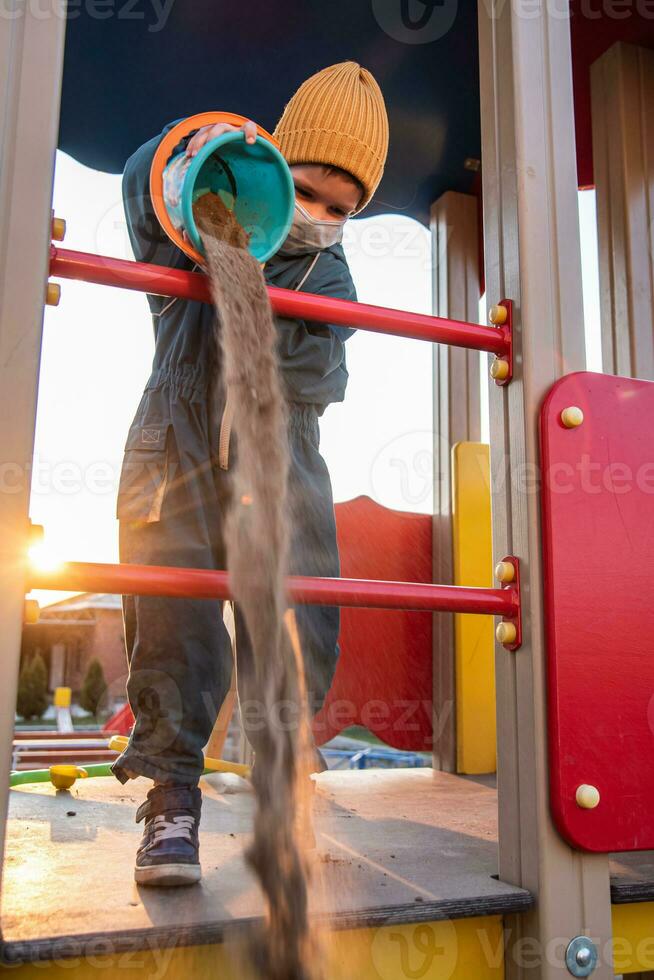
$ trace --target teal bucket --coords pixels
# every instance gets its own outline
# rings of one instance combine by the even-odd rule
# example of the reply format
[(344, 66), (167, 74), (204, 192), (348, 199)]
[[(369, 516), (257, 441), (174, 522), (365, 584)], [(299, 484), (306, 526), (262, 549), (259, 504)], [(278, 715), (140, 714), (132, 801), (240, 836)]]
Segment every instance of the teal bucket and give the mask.
[(259, 135), (254, 144), (246, 144), (244, 132), (228, 132), (208, 142), (191, 158), (182, 153), (171, 158), (163, 172), (163, 198), (172, 223), (179, 232), (184, 231), (196, 249), (204, 255), (203, 243), (193, 216), (193, 205), (198, 198), (209, 192), (219, 195), (249, 235), (249, 250), (258, 261), (264, 262), (278, 250), (288, 235), (294, 214), (295, 194), (291, 172), (283, 156), (275, 146)]

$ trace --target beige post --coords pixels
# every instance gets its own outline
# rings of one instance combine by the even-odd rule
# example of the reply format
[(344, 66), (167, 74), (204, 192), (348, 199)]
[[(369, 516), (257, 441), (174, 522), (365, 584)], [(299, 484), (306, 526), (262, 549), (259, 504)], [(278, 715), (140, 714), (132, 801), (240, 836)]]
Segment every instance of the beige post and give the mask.
[[(451, 448), (458, 441), (479, 441), (481, 424), (480, 409), (479, 357), (477, 352), (441, 345), (433, 345), (434, 510), (433, 535), (433, 581), (440, 583), (453, 583), (451, 473)], [(479, 314), (479, 293), (480, 289), (478, 239), (477, 200), (472, 196), (448, 191), (432, 205), (431, 220), (433, 267), (433, 312), (437, 315), (477, 322)], [(456, 689), (453, 615), (440, 613), (434, 619), (433, 666), (434, 767), (450, 772), (456, 771)]]
[(61, 76), (66, 19), (51, 11), (60, 9), (54, 4), (47, 16), (31, 5), (15, 2), (0, 20), (0, 288), (0, 620), (2, 627), (0, 634), (0, 854), (3, 850), (25, 587), (24, 559), (28, 538), (28, 510), (43, 311), (47, 279), (53, 172), (58, 129)]
[(654, 381), (654, 52), (618, 42), (594, 63), (591, 70), (594, 169), (597, 205), (603, 362), (604, 372)]
[[(563, 959), (569, 939), (584, 933), (596, 940), (603, 960), (592, 975), (595, 980), (613, 977), (606, 946), (611, 934), (608, 857), (573, 851), (556, 833), (549, 814), (542, 569), (539, 494), (524, 480), (538, 469), (538, 411), (544, 395), (559, 376), (585, 367), (569, 19), (544, 0), (531, 6), (527, 16), (519, 5), (497, 0), (479, 3), (482, 154), (483, 161), (487, 295), (489, 305), (507, 296), (515, 301), (516, 354), (515, 379), (506, 389), (490, 385), (495, 556), (514, 554), (521, 560), (524, 645), (516, 654), (498, 648), (496, 659), (498, 741), (499, 877), (530, 890), (538, 899), (533, 913), (507, 919), (506, 976), (547, 980), (569, 976)], [(537, 940), (538, 966), (518, 943), (523, 936)]]

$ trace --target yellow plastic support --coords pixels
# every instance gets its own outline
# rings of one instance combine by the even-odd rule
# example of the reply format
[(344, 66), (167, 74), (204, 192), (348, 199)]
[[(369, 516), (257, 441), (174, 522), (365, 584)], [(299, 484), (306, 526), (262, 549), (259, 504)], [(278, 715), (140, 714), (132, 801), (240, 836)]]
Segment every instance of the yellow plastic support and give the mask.
[(510, 646), (516, 642), (517, 636), (516, 626), (512, 623), (508, 622), (502, 622), (497, 625), (495, 636), (498, 643), (506, 646)]
[[(455, 620), (456, 709), (457, 725), (457, 770), (462, 773), (473, 774), (493, 772), (496, 768), (495, 672), (494, 667), (495, 634), (493, 617), (457, 614)], [(493, 587), (493, 560), (491, 514), (490, 456), (488, 446), (481, 443), (457, 443), (452, 450), (452, 518), (454, 581), (455, 585)]]
[(52, 282), (48, 282), (46, 286), (45, 299), (45, 305), (58, 306), (61, 298), (61, 288), (60, 284)]
[(53, 241), (62, 241), (65, 239), (66, 231), (66, 220), (55, 216), (54, 217), (54, 212), (51, 221), (51, 235)]
[(498, 563), (495, 568), (495, 576), (501, 584), (506, 584), (512, 583), (515, 580), (516, 572), (514, 565), (510, 562), (504, 561)]
[(505, 324), (508, 318), (508, 312), (505, 306), (498, 304), (492, 306), (489, 311), (489, 321), (496, 326), (501, 326)]
[(490, 368), (490, 377), (495, 381), (503, 381), (507, 379), (509, 374), (509, 366), (508, 362), (498, 357), (496, 357), (492, 362)]
[[(402, 924), (352, 930), (324, 932), (319, 950), (326, 980), (417, 980), (504, 980), (504, 966), (502, 919), (498, 915), (412, 924)], [(99, 961), (102, 967), (102, 975), (119, 977), (123, 980), (140, 980), (144, 977), (164, 977), (168, 980), (213, 980), (216, 976), (228, 980), (255, 980), (247, 961), (243, 942), (229, 942), (225, 944), (153, 949), (146, 936), (141, 950), (135, 949), (133, 954), (113, 954), (103, 947), (101, 956), (78, 957), (69, 961), (62, 958), (55, 963), (29, 964), (12, 969), (12, 980), (41, 980), (44, 974), (54, 980), (59, 977), (69, 980), (97, 980)]]

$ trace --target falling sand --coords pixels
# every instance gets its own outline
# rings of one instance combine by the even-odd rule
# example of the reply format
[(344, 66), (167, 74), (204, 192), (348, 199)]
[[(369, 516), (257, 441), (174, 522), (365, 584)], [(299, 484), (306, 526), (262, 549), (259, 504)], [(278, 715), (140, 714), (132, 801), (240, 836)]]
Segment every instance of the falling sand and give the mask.
[[(289, 464), (286, 403), (281, 388), (276, 355), (276, 330), (261, 267), (247, 250), (247, 235), (219, 199), (220, 207), (206, 195), (195, 204), (195, 216), (202, 235), (218, 319), (217, 333), (224, 388), (235, 405), (234, 431), (238, 448), (236, 463), (231, 473), (233, 502), (225, 522), (225, 538), (231, 590), (243, 613), (255, 658), (257, 697), (264, 706), (265, 730), (258, 744), (253, 776), (256, 805), (253, 841), (245, 857), (261, 883), (266, 902), (266, 926), (255, 946), (253, 960), (261, 976), (274, 980), (318, 980), (320, 975), (309, 925), (307, 898), (307, 865), (302, 847), (303, 823), (307, 818), (311, 753), (303, 669), (294, 617), (289, 605), (285, 583), (289, 551), (287, 488)], [(301, 707), (299, 726), (279, 725), (278, 705), (289, 702)]]

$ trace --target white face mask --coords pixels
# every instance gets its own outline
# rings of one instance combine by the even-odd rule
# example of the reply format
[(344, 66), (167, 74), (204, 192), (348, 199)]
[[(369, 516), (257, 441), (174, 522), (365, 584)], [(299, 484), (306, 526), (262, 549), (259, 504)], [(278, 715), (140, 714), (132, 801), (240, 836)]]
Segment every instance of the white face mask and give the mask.
[(317, 220), (296, 201), (293, 221), (287, 237), (278, 252), (284, 255), (293, 255), (320, 251), (340, 242), (343, 236), (343, 231), (346, 219), (338, 221)]

